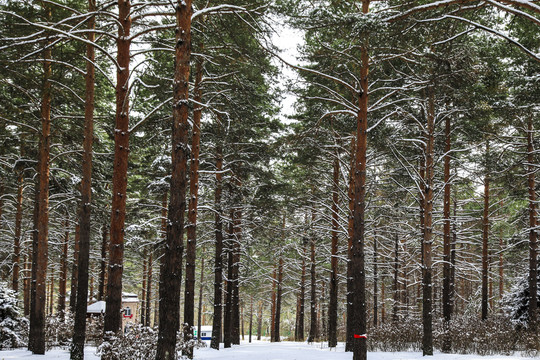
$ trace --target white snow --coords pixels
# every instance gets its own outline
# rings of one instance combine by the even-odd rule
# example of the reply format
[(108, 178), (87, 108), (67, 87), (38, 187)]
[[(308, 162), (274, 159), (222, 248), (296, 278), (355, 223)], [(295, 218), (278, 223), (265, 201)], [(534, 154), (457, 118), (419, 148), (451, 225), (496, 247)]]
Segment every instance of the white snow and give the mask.
[[(208, 347), (195, 349), (194, 360), (212, 360), (216, 359), (223, 360), (301, 360), (352, 360), (352, 353), (345, 353), (343, 343), (335, 349), (330, 350), (325, 343), (310, 344), (284, 341), (280, 343), (271, 343), (267, 341), (254, 341), (250, 344), (243, 340), (241, 345), (235, 345), (231, 348), (215, 350)], [(443, 354), (436, 352), (433, 356), (423, 357), (421, 352), (371, 352), (367, 354), (369, 360), (488, 360), (523, 360), (531, 357), (518, 355), (509, 356), (499, 355), (487, 356), (473, 355)], [(47, 359), (69, 360), (69, 351), (62, 349), (53, 349), (44, 355), (32, 355), (28, 350), (10, 350), (0, 351), (0, 359), (4, 360), (11, 359)], [(100, 358), (95, 353), (96, 347), (85, 347), (85, 360), (97, 360)]]
[[(242, 341), (242, 345), (235, 345), (231, 348), (225, 349), (222, 348), (217, 351), (208, 347), (195, 350), (194, 359), (199, 360), (212, 360), (216, 359), (225, 360), (335, 360), (352, 360), (352, 353), (344, 353), (344, 344), (340, 343), (337, 348), (331, 350), (327, 347), (327, 343), (307, 344), (308, 343), (290, 342), (284, 341), (280, 343), (271, 343), (267, 341), (254, 341), (250, 344), (246, 341)], [(528, 358), (519, 355), (509, 356), (497, 355), (493, 356), (465, 355), (434, 353), (434, 356), (423, 357), (421, 352), (368, 352), (368, 360), (482, 360), (523, 360)]]
[[(4, 360), (11, 359), (35, 359), (33, 360), (41, 359), (45, 360), (54, 359), (65, 360), (69, 360), (70, 356), (69, 350), (65, 349), (55, 349), (47, 351), (45, 355), (34, 355), (29, 351), (25, 349), (18, 349), (14, 350), (6, 350), (0, 351), (0, 359)], [(85, 360), (98, 360), (101, 358), (95, 355), (96, 349), (95, 347), (85, 347)]]

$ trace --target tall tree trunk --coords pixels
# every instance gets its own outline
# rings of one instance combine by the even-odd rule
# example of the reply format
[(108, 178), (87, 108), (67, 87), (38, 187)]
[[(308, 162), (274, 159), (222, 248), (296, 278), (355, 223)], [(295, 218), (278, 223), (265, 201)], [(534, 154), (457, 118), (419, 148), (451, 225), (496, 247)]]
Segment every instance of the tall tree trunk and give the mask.
[(310, 328), (308, 338), (308, 343), (315, 342), (318, 340), (317, 314), (316, 274), (316, 269), (315, 246), (315, 240), (313, 236), (310, 242), (311, 255), (310, 258), (311, 263), (310, 272), (311, 281), (310, 288)]
[(432, 238), (433, 230), (432, 226), (433, 210), (434, 159), (434, 132), (435, 110), (435, 96), (433, 86), (428, 87), (428, 105), (426, 133), (425, 164), (425, 183), (423, 195), (424, 223), (423, 230), (424, 235), (423, 240), (423, 277), (422, 281), (423, 297), (422, 320), (423, 318), (423, 336), (422, 345), (423, 355), (433, 355), (432, 313)]
[(339, 216), (338, 212), (339, 200), (339, 174), (340, 170), (339, 161), (339, 153), (336, 152), (334, 161), (333, 172), (332, 195), (332, 220), (331, 243), (331, 265), (330, 288), (330, 294), (328, 316), (329, 320), (328, 327), (328, 341), (329, 347), (337, 347), (337, 334), (338, 290), (338, 238)]
[(537, 325), (537, 312), (538, 308), (537, 299), (537, 282), (538, 278), (537, 269), (537, 235), (536, 231), (537, 221), (536, 213), (535, 172), (536, 163), (534, 155), (534, 145), (532, 115), (528, 119), (527, 142), (528, 183), (529, 197), (529, 310), (529, 329), (536, 333)]
[(107, 257), (108, 235), (108, 228), (106, 224), (103, 224), (102, 229), (101, 255), (100, 262), (100, 271), (98, 287), (98, 295), (97, 300), (100, 301), (104, 300), (105, 291), (106, 269), (106, 265), (108, 260)]
[[(71, 348), (71, 360), (80, 360), (84, 359), (84, 346), (85, 340), (89, 274), (90, 239), (91, 231), (92, 160), (93, 132), (94, 93), (95, 75), (94, 61), (95, 57), (95, 50), (92, 44), (87, 44), (86, 54), (87, 58), (85, 81), (85, 118), (84, 127), (83, 160), (82, 168), (83, 172), (81, 187), (81, 203), (79, 209), (80, 242), (78, 262), (77, 301), (76, 305), (73, 341)], [(89, 12), (92, 13), (96, 11), (96, 5), (95, 0), (88, 0), (89, 8)], [(95, 29), (95, 16), (90, 16), (88, 23), (88, 28), (92, 30)], [(95, 35), (92, 31), (88, 33), (88, 42), (93, 43), (95, 39)]]
[[(64, 242), (62, 247), (62, 251), (60, 267), (59, 287), (58, 292), (58, 306), (57, 310), (60, 317), (63, 321), (66, 308), (66, 302), (67, 280), (67, 269), (68, 267), (67, 262), (69, 243), (69, 218), (66, 217), (64, 224), (65, 229)], [(66, 216), (68, 216), (67, 211), (66, 212)]]
[[(352, 306), (354, 310), (352, 331), (354, 335), (353, 348), (353, 360), (367, 360), (366, 311), (366, 291), (364, 250), (365, 242), (365, 195), (367, 151), (368, 82), (369, 62), (367, 36), (364, 36), (361, 57), (362, 65), (360, 73), (361, 92), (359, 95), (359, 109), (357, 121), (357, 146), (355, 158), (355, 170), (353, 235), (351, 264), (353, 287)], [(362, 10), (363, 14), (368, 14), (370, 0), (362, 0)]]
[(214, 269), (214, 311), (212, 333), (212, 337), (210, 347), (219, 351), (219, 344), (221, 340), (222, 314), (222, 295), (223, 263), (222, 259), (223, 253), (223, 232), (222, 187), (223, 156), (221, 146), (219, 143), (216, 148), (216, 186), (214, 195), (215, 199), (215, 206), (216, 210), (215, 215), (215, 246)]
[(347, 312), (346, 329), (346, 337), (345, 352), (352, 352), (354, 343), (353, 330), (353, 314), (355, 310), (353, 306), (353, 291), (354, 293), (352, 277), (352, 245), (354, 234), (354, 182), (356, 174), (355, 175), (356, 149), (356, 138), (354, 133), (351, 139), (350, 161), (349, 172), (348, 197), (349, 202), (348, 205), (349, 209), (348, 216), (348, 236), (347, 259), (347, 289), (346, 298), (347, 304), (346, 308)]
[(175, 359), (176, 334), (179, 330), (179, 304), (182, 268), (184, 217), (186, 206), (186, 184), (188, 149), (187, 135), (189, 126), (188, 122), (189, 108), (189, 84), (191, 49), (191, 30), (192, 0), (178, 0), (176, 8), (176, 29), (175, 68), (173, 92), (172, 160), (171, 195), (168, 216), (167, 238), (166, 243), (167, 249), (162, 258), (159, 296), (160, 300), (158, 348), (155, 360), (164, 360)]
[[(193, 337), (195, 293), (195, 271), (197, 230), (197, 216), (199, 171), (200, 138), (201, 132), (200, 126), (202, 113), (202, 109), (200, 105), (196, 105), (193, 115), (193, 124), (191, 150), (191, 157), (189, 179), (189, 193), (188, 216), (187, 235), (186, 258), (186, 273), (184, 303), (184, 341), (189, 341)], [(202, 60), (198, 59), (196, 66), (196, 75), (194, 93), (195, 104), (201, 103), (201, 88), (200, 88), (202, 77)], [(191, 359), (193, 358), (193, 348), (189, 347), (183, 351), (184, 355)]]
[[(42, 91), (41, 114), (42, 130), (41, 128), (39, 159), (39, 186), (37, 226), (37, 238), (36, 249), (33, 251), (35, 258), (32, 263), (35, 264), (35, 296), (32, 295), (29, 340), (29, 349), (35, 354), (45, 354), (45, 323), (46, 287), (48, 256), (48, 230), (49, 208), (49, 186), (50, 164), (51, 129), (51, 78), (52, 74), (51, 57), (51, 49), (48, 45), (43, 52), (43, 63), (44, 77)], [(47, 5), (43, 5), (47, 20), (51, 18), (51, 10)]]
[(130, 54), (131, 4), (130, 0), (118, 0), (119, 15), (118, 20), (117, 57), (118, 62), (116, 92), (116, 120), (114, 137), (115, 141), (112, 200), (109, 253), (109, 263), (104, 330), (107, 338), (107, 332), (116, 333), (121, 330), (121, 312), (124, 236), (124, 228), (126, 213), (128, 154), (129, 156), (129, 96)]
[[(15, 222), (13, 256), (12, 259), (13, 264), (12, 277), (12, 288), (15, 292), (19, 291), (20, 256), (21, 249), (22, 231), (23, 200), (24, 178), (24, 165), (19, 161), (16, 166), (17, 174), (17, 185), (16, 208)], [(24, 146), (23, 141), (21, 138), (20, 150), (21, 160), (24, 156)]]
[(489, 167), (487, 163), (489, 160), (489, 139), (486, 143), (486, 173), (484, 181), (484, 205), (482, 227), (483, 228), (482, 233), (482, 292), (481, 319), (486, 321), (488, 314), (488, 300), (489, 256), (488, 244), (489, 234), (489, 188), (490, 182)]
[(443, 292), (442, 299), (443, 303), (444, 333), (442, 347), (442, 351), (446, 353), (451, 352), (451, 337), (449, 333), (450, 327), (449, 328), (452, 312), (452, 306), (451, 281), (451, 230), (450, 207), (451, 194), (450, 173), (450, 168), (451, 134), (450, 117), (447, 115), (445, 122), (445, 144), (444, 167), (444, 187), (443, 210), (444, 225), (443, 232)]

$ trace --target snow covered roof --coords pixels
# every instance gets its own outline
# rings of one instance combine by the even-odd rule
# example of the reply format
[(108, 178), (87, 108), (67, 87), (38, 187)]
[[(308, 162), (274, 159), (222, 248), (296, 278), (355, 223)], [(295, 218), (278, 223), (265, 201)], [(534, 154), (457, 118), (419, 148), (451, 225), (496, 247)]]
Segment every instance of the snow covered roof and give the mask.
[(105, 301), (99, 301), (92, 304), (87, 307), (87, 313), (96, 314), (105, 313), (106, 303)]
[[(97, 302), (87, 306), (87, 313), (93, 314), (97, 314), (104, 313), (106, 308), (106, 302), (104, 301), (97, 301)], [(137, 303), (139, 302), (138, 297), (136, 294), (124, 293), (122, 295), (122, 303)]]
[(129, 293), (122, 293), (122, 302), (137, 303), (139, 302), (137, 294)]

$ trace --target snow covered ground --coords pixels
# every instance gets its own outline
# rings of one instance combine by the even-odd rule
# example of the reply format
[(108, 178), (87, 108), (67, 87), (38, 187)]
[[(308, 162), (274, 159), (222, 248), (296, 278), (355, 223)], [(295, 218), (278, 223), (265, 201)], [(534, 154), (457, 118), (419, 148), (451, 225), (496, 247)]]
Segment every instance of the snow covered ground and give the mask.
[[(45, 355), (32, 355), (29, 351), (20, 349), (22, 350), (10, 350), (0, 351), (0, 360), (17, 359), (30, 359), (35, 360), (40, 359), (47, 360), (52, 359), (65, 360), (69, 360), (69, 350), (55, 349), (47, 351)], [(95, 354), (96, 348), (94, 347), (85, 347), (85, 360), (99, 360), (100, 358)]]
[[(195, 350), (195, 360), (317, 360), (352, 360), (352, 353), (345, 353), (343, 344), (336, 349), (330, 350), (323, 344), (317, 344), (309, 345), (305, 343), (292, 342), (270, 343), (266, 341), (255, 341), (250, 344), (246, 342), (232, 348), (217, 351), (207, 347)], [(368, 360), (495, 360), (523, 360), (528, 358), (519, 355), (509, 356), (498, 355), (494, 356), (464, 355), (446, 354), (437, 353), (432, 357), (424, 357), (418, 352), (402, 352), (394, 353), (374, 352), (368, 354)], [(52, 359), (69, 360), (69, 351), (57, 349), (47, 352), (46, 356), (34, 355), (25, 350), (0, 351), (0, 360), (17, 359), (30, 359), (34, 360), (41, 359), (45, 360)], [(98, 360), (99, 357), (95, 355), (95, 347), (86, 347), (85, 352), (85, 360)]]

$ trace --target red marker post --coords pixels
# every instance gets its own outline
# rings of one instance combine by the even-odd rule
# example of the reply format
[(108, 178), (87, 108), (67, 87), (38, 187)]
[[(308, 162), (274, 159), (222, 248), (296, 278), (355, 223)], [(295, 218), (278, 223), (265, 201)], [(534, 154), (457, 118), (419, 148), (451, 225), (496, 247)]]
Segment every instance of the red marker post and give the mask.
[(354, 334), (354, 338), (357, 339), (367, 339), (367, 335), (365, 334), (361, 335), (357, 334)]

